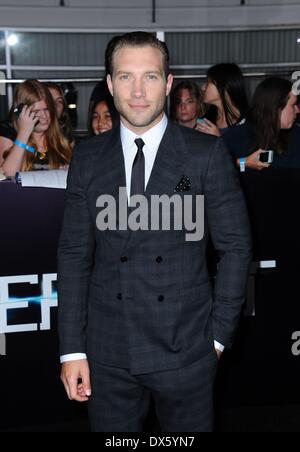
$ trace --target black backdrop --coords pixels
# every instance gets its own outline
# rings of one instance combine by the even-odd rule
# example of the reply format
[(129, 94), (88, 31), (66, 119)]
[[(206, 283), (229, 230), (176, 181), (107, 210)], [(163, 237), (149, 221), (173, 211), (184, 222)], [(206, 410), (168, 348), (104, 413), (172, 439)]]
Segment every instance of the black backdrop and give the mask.
[(242, 176), (242, 183), (248, 204), (254, 242), (254, 261), (276, 260), (276, 269), (258, 270), (255, 279), (255, 300), (256, 316), (242, 318), (238, 335), (233, 349), (220, 364), (218, 383), (218, 391), (222, 406), (300, 404), (300, 393), (298, 389), (300, 370), (300, 357), (292, 354), (292, 334), (300, 329), (300, 268), (299, 264), (300, 250), (300, 218), (299, 214), (300, 170), (268, 170), (261, 172), (250, 172)]
[[(221, 361), (217, 384), (217, 409), (256, 405), (300, 404), (300, 393), (298, 386), (300, 371), (300, 357), (292, 355), (292, 333), (300, 330), (299, 264), (300, 248), (300, 218), (298, 214), (300, 187), (300, 170), (267, 170), (259, 173), (248, 173), (242, 176), (242, 183), (248, 203), (254, 238), (254, 261), (276, 261), (276, 268), (258, 270), (255, 276), (255, 316), (242, 318), (236, 342), (232, 351), (226, 352)], [(59, 377), (58, 351), (56, 329), (56, 307), (51, 309), (51, 330), (27, 332), (6, 333), (6, 356), (0, 356), (1, 408), (0, 413), (0, 430), (29, 426), (75, 422), (86, 417), (85, 407), (67, 401)], [(22, 188), (6, 181), (0, 185), (1, 224), (0, 243), (0, 277), (19, 275), (37, 275), (41, 283), (43, 275), (56, 273), (56, 252), (64, 205), (64, 190)], [(34, 297), (41, 296), (41, 286), (15, 284), (10, 287), (10, 297), (31, 298), (27, 309), (9, 310), (8, 324), (42, 323), (40, 304)]]
[[(58, 347), (56, 329), (57, 309), (51, 308), (51, 330), (6, 334), (6, 356), (0, 356), (0, 378), (1, 392), (0, 429), (14, 428), (73, 422), (85, 417), (85, 408), (67, 400), (59, 379)], [(38, 275), (40, 284), (44, 274), (56, 274), (56, 262), (57, 246), (62, 220), (64, 205), (64, 190), (23, 188), (12, 183), (2, 182), (0, 186), (1, 223), (0, 246), (0, 277), (18, 275)], [(13, 324), (34, 323), (41, 324), (41, 313), (40, 304), (33, 299), (27, 309), (9, 310), (9, 323)], [(10, 295), (20, 298), (37, 297), (41, 294), (41, 285), (16, 284), (11, 286)]]

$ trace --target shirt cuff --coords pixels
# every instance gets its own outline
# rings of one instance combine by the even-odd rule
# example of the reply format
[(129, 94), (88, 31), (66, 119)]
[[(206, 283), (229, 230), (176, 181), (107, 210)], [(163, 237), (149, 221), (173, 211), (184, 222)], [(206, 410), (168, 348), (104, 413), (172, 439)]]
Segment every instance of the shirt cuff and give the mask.
[(62, 355), (60, 358), (60, 362), (61, 364), (66, 362), (80, 360), (87, 359), (87, 355), (82, 353), (71, 353), (73, 354)]
[(214, 343), (215, 349), (216, 349), (221, 352), (224, 352), (225, 348), (223, 345), (216, 341), (214, 341)]

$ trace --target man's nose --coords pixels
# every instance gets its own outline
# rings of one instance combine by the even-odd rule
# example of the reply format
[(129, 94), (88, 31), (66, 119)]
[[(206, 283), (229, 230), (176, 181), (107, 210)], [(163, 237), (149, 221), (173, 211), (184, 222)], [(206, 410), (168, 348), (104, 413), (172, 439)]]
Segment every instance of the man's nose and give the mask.
[(135, 80), (133, 84), (133, 86), (132, 93), (134, 97), (143, 97), (144, 95), (144, 84), (142, 80)]

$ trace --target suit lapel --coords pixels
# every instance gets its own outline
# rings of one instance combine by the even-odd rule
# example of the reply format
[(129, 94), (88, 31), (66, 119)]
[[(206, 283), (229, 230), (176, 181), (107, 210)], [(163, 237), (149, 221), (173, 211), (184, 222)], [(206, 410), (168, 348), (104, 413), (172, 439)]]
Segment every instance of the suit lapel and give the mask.
[[(116, 201), (117, 207), (117, 211), (120, 212), (119, 198), (120, 188), (126, 189), (126, 176), (124, 155), (123, 150), (120, 133), (120, 125), (115, 130), (111, 142), (107, 151), (107, 155), (111, 157), (109, 158), (111, 171), (113, 172), (113, 176), (110, 178), (113, 183), (113, 189), (112, 193), (111, 193)], [(123, 243), (121, 247), (121, 250), (125, 248), (127, 242), (130, 236), (130, 232), (127, 227), (127, 230), (122, 230), (121, 233), (123, 237)], [(120, 220), (119, 215), (117, 215), (117, 230), (119, 227), (119, 222)], [(128, 206), (128, 201), (126, 196), (127, 208)]]
[(120, 136), (120, 128), (118, 125), (113, 131), (111, 138), (106, 145), (103, 154), (103, 159), (101, 163), (102, 171), (102, 177), (106, 182), (105, 188), (107, 192), (112, 194), (115, 196), (118, 192), (120, 187), (126, 187), (126, 179), (124, 158)]
[[(93, 190), (96, 200), (101, 195), (111, 195), (116, 202), (117, 212), (120, 212), (119, 199), (119, 192), (120, 188), (124, 188), (126, 191), (126, 178), (124, 157), (120, 135), (120, 127), (116, 127), (112, 132), (111, 136), (107, 141), (103, 150), (98, 156), (98, 160), (95, 164), (94, 173), (94, 179)], [(117, 223), (117, 227), (122, 237), (122, 242), (121, 249), (124, 248), (129, 236), (129, 230), (119, 230), (119, 224), (120, 220), (118, 213), (116, 217)]]
[[(161, 195), (165, 194), (172, 196), (174, 193), (175, 188), (184, 173), (184, 170), (186, 165), (187, 155), (184, 141), (179, 129), (171, 123), (169, 122), (159, 148), (157, 154), (149, 181), (145, 193), (149, 203), (152, 195)], [(126, 247), (126, 252), (132, 246), (136, 247), (143, 238), (147, 231), (141, 231), (135, 232), (129, 231), (127, 242), (123, 245)]]
[(169, 123), (159, 148), (148, 184), (146, 190), (146, 196), (167, 194), (170, 195), (173, 193), (176, 186), (181, 177), (184, 173), (184, 168), (186, 164), (186, 148), (181, 134), (179, 129), (171, 123)]
[[(179, 129), (171, 123), (169, 123), (160, 145), (146, 189), (146, 197), (156, 194), (172, 194), (176, 186), (184, 172), (187, 157), (185, 145), (182, 135)], [(114, 129), (110, 140), (105, 144), (105, 149), (102, 155), (101, 165), (102, 171), (102, 179), (105, 183), (106, 194), (116, 194), (120, 187), (126, 187), (126, 180), (124, 156), (120, 136), (120, 126)]]

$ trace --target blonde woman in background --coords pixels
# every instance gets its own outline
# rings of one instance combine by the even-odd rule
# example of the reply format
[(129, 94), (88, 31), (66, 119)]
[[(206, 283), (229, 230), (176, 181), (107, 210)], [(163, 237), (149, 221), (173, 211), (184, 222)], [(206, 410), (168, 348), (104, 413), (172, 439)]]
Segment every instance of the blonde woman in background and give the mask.
[[(47, 87), (36, 80), (27, 80), (18, 86), (15, 93), (11, 117), (12, 123), (17, 133), (16, 139), (10, 142), (3, 154), (4, 161), (1, 166), (2, 171), (6, 177), (14, 177), (18, 171), (30, 171), (42, 169), (58, 169), (64, 167), (69, 164), (71, 157), (72, 149), (69, 141), (65, 138), (60, 129), (56, 114), (54, 101)], [(19, 106), (19, 114), (15, 111)]]

